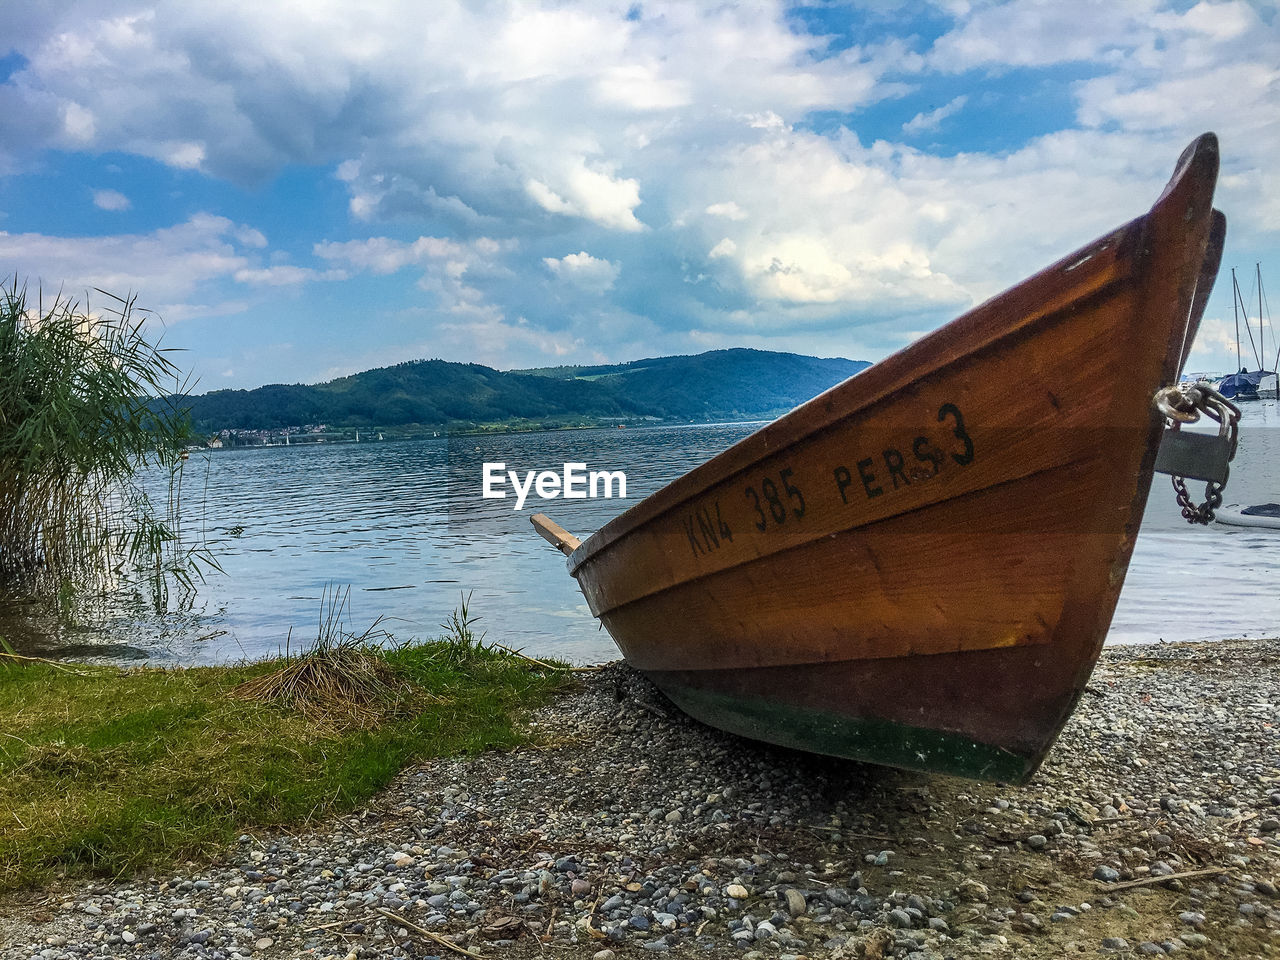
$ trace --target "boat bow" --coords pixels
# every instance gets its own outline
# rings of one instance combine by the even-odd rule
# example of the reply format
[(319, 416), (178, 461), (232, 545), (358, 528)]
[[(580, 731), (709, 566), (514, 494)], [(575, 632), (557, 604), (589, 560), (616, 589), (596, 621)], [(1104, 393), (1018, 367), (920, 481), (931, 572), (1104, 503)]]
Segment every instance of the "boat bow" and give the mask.
[(765, 427), (636, 505), (572, 549), (567, 560), (591, 607), (631, 661), (692, 715), (726, 729), (771, 742), (896, 765), (1021, 781), (1032, 773), (1069, 716), (1099, 655), (1128, 564), (1150, 484), (1164, 419), (1151, 403), (1156, 390), (1175, 381), (1191, 346), (1220, 258), (1226, 221), (1211, 206), (1219, 159), (1216, 137), (1207, 133), (1186, 149), (1162, 195), (1147, 212)]

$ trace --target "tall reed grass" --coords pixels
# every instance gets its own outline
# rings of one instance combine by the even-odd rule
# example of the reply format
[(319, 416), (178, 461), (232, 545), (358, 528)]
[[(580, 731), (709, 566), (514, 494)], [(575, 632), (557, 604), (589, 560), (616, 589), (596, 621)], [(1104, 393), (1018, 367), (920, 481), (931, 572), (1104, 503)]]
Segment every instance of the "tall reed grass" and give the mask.
[[(0, 291), (0, 593), (62, 599), (102, 594), (128, 583), (139, 587), (158, 608), (167, 603), (171, 583), (189, 590), (203, 563), (217, 566), (204, 549), (183, 547), (179, 519), (183, 446), (189, 439), (187, 417), (165, 398), (181, 392), (180, 373), (166, 349), (148, 339), (135, 298), (123, 299), (107, 294), (105, 308), (93, 313), (87, 304), (59, 294), (48, 302), (38, 292), (33, 300), (16, 277)], [(139, 471), (151, 467), (169, 480), (166, 495), (153, 499), (139, 482)]]

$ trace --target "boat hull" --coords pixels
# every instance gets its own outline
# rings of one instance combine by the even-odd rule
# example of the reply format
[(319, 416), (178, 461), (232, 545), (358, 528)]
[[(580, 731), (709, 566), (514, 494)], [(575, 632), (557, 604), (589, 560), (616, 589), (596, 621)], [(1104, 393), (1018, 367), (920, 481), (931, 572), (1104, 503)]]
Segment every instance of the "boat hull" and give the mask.
[(1187, 150), (1161, 200), (1141, 217), (780, 419), (632, 508), (574, 549), (568, 563), (591, 607), (630, 661), (690, 715), (720, 728), (781, 745), (902, 767), (1020, 782), (1033, 773), (1074, 707), (1100, 652), (1137, 534), (1164, 421), (1150, 403), (1159, 386), (1177, 381), (1216, 272), (1225, 225), (1210, 205), (1217, 166), (1216, 141), (1208, 134)]
[[(1029, 776), (1035, 764), (1034, 753), (1019, 753), (1015, 747), (999, 745), (926, 719), (911, 720), (893, 715), (898, 711), (876, 709), (877, 696), (859, 695), (869, 687), (895, 691), (907, 701), (923, 680), (911, 661), (884, 661), (872, 670), (864, 663), (846, 661), (839, 664), (691, 674), (650, 672), (649, 677), (684, 712), (708, 725), (749, 738), (802, 750), (896, 767), (981, 779), (1020, 782)], [(805, 695), (839, 682), (846, 692), (846, 703), (857, 703), (860, 712), (845, 711), (826, 694), (816, 697)], [(933, 663), (943, 669), (951, 664)]]
[[(1280, 529), (1280, 505), (1269, 503), (1251, 507), (1242, 507), (1236, 504), (1230, 504), (1220, 508), (1215, 513), (1215, 521), (1226, 525), (1259, 528)], [(1255, 512), (1244, 512), (1251, 509)]]

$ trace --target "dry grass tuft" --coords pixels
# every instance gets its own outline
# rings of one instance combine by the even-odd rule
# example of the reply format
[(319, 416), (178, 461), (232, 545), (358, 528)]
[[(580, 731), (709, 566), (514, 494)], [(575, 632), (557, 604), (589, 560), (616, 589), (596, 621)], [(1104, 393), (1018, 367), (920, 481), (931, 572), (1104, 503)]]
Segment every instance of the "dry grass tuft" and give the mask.
[[(349, 589), (325, 589), (317, 639), (310, 649), (296, 655), (286, 654), (283, 667), (239, 685), (233, 693), (240, 699), (275, 703), (297, 710), (312, 721), (324, 723), (338, 729), (371, 728), (403, 711), (410, 703), (415, 688), (397, 674), (384, 657), (380, 644), (393, 638), (381, 626), (381, 616), (359, 635), (347, 630), (341, 621), (349, 598)], [(419, 701), (428, 696), (419, 691)]]

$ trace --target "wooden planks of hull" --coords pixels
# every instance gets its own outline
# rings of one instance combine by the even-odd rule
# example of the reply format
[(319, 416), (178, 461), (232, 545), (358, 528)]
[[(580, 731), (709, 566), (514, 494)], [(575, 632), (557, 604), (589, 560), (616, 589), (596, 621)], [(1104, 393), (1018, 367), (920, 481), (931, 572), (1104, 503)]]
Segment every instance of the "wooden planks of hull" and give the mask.
[(1206, 134), (1188, 148), (1163, 195), (1148, 213), (768, 426), (614, 519), (570, 554), (569, 569), (625, 656), (695, 718), (760, 740), (901, 766), (1018, 780), (1032, 774), (1071, 712), (1096, 661), (1120, 591), (1147, 495), (1163, 421), (1150, 402), (1156, 388), (1177, 379), (1217, 270), (1226, 222), (1210, 207), (1218, 160), (1216, 139)]

